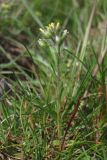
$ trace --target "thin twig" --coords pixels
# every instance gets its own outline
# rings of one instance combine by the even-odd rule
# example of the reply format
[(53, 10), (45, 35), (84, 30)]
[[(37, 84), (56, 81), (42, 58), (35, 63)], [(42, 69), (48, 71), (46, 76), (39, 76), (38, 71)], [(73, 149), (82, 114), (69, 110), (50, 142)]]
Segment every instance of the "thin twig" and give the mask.
[(77, 112), (78, 112), (78, 110), (80, 103), (81, 97), (79, 97), (77, 102), (75, 106), (74, 105), (74, 110), (70, 117), (68, 124), (67, 123), (67, 128), (66, 128), (63, 140), (61, 147), (61, 151), (62, 150), (64, 149), (64, 145), (66, 137), (68, 131), (71, 126), (71, 123), (75, 117)]

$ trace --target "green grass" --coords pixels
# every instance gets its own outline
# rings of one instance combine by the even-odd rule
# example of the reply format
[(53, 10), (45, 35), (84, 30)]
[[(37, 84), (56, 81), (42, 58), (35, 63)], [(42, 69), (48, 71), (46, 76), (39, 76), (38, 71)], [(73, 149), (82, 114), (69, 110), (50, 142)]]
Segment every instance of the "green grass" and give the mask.
[[(15, 0), (13, 0), (7, 8), (0, 7), (1, 19), (0, 25), (1, 29), (0, 34), (3, 38), (11, 40), (13, 44), (22, 49), (21, 53), (25, 57), (29, 57), (33, 62), (29, 71), (17, 64), (17, 59), (21, 59), (20, 55), (14, 59), (6, 53), (9, 53), (1, 44), (0, 47), (1, 54), (5, 54), (9, 60), (9, 62), (0, 64), (0, 69), (1, 77), (4, 77), (12, 86), (12, 94), (8, 93), (5, 93), (0, 101), (1, 124), (0, 125), (0, 153), (7, 157), (24, 160), (24, 159), (41, 160), (72, 160), (106, 160), (107, 154), (107, 137), (106, 133), (107, 129), (107, 50), (106, 46), (107, 42), (106, 32), (102, 34), (103, 27), (98, 28), (99, 24), (103, 24), (107, 16), (107, 4), (106, 0), (91, 2), (93, 1), (87, 0), (81, 1), (67, 0), (65, 4), (65, 0), (48, 1), (42, 2), (42, 0), (33, 1), (21, 0), (18, 5)], [(60, 29), (47, 39), (40, 32), (39, 28), (49, 24), (52, 22), (60, 22)], [(59, 35), (60, 39), (65, 29), (69, 32), (60, 43), (55, 41), (55, 35)], [(45, 40), (45, 45), (41, 47), (38, 43), (39, 38)], [(4, 75), (1, 73), (8, 68), (12, 73)], [(21, 35), (24, 35), (27, 42), (17, 37)], [(12, 81), (10, 74), (16, 78)], [(103, 59), (100, 57), (103, 55)]]

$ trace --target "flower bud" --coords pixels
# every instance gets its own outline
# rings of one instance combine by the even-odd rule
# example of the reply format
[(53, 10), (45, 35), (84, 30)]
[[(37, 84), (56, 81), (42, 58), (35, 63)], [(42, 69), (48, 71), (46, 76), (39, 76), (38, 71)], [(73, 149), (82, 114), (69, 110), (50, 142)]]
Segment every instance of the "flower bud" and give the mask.
[(61, 38), (63, 39), (67, 36), (68, 32), (67, 30), (64, 30)]

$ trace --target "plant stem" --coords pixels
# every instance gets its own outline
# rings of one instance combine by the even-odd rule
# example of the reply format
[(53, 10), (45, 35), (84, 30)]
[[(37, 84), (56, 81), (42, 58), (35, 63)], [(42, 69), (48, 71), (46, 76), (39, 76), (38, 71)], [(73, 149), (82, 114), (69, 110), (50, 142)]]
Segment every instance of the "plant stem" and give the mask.
[(60, 113), (61, 105), (60, 90), (60, 79), (61, 81), (60, 76), (60, 45), (58, 45), (57, 48), (57, 55), (58, 53), (57, 57), (58, 55), (57, 64), (57, 127), (58, 135), (59, 145), (59, 149), (61, 149), (61, 117)]

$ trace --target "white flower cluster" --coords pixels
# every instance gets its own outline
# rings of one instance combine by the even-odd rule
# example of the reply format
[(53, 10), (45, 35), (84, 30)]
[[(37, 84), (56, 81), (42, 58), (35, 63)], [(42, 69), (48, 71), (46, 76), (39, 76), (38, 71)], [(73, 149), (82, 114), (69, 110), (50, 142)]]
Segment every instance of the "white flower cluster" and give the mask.
[(47, 26), (43, 28), (40, 28), (40, 33), (41, 31), (42, 35), (43, 38), (38, 40), (39, 45), (42, 47), (46, 46), (47, 42), (48, 44), (47, 38), (49, 41), (49, 39), (53, 41), (56, 45), (61, 45), (63, 42), (68, 33), (67, 29), (66, 31), (65, 29), (61, 34), (59, 30), (60, 28), (60, 26), (59, 21), (58, 23), (54, 24), (56, 23), (51, 23)]
[(55, 23), (51, 23), (43, 29), (41, 27), (40, 30), (42, 34), (43, 34), (44, 38), (50, 38), (56, 34), (57, 34), (58, 31), (60, 27), (59, 21), (55, 26)]

